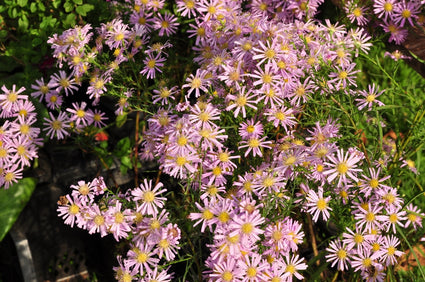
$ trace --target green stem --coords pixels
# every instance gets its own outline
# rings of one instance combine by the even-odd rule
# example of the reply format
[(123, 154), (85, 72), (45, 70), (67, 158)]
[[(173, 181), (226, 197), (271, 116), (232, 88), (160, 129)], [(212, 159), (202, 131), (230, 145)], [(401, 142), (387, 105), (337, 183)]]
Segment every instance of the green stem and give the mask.
[(407, 244), (413, 255), (418, 265), (418, 268), (422, 276), (423, 280), (424, 282), (425, 280), (425, 274), (422, 269), (421, 264), (414, 250), (408, 240), (404, 234), (402, 230), (399, 226), (396, 226), (397, 232), (402, 236), (404, 240)]

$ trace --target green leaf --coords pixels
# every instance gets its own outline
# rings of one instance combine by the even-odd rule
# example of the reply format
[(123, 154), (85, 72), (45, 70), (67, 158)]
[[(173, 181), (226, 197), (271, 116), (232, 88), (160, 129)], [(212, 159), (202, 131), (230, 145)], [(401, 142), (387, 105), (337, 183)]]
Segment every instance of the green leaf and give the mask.
[(22, 15), (21, 18), (18, 19), (18, 26), (21, 31), (25, 31), (27, 30), (29, 25), (28, 18), (24, 15)]
[(66, 1), (64, 5), (65, 12), (67, 13), (71, 12), (74, 8), (74, 6), (71, 2), (67, 1)]
[(35, 47), (41, 44), (43, 41), (41, 38), (37, 37), (33, 39), (32, 42), (32, 47)]
[(45, 7), (43, 3), (41, 2), (36, 3), (38, 4), (38, 9), (43, 12), (45, 11)]
[(126, 137), (120, 140), (119, 140), (115, 148), (116, 154), (116, 156), (122, 156), (127, 155), (128, 151), (129, 152), (131, 144), (130, 139), (129, 137)]
[(60, 0), (53, 0), (52, 3), (53, 6), (56, 10), (58, 8), (62, 1)]
[(17, 0), (17, 4), (21, 7), (25, 7), (27, 4), (28, 0)]
[(37, 4), (34, 2), (33, 1), (30, 5), (30, 9), (31, 13), (35, 13), (37, 10)]
[(76, 12), (80, 15), (82, 16), (86, 16), (88, 12), (94, 9), (94, 5), (89, 4), (85, 4), (80, 6), (79, 5), (76, 9)]
[(8, 13), (11, 18), (16, 18), (18, 15), (18, 9), (17, 11), (16, 7), (11, 8), (13, 9), (9, 9)]
[(125, 113), (121, 114), (123, 115), (118, 115), (116, 119), (116, 125), (118, 128), (122, 127), (125, 123), (127, 119), (127, 114)]
[(0, 38), (5, 38), (7, 35), (7, 31), (5, 30), (0, 30)]
[(7, 189), (8, 190), (1, 188), (0, 193), (0, 242), (8, 232), (29, 200), (36, 186), (36, 178), (23, 178), (17, 183)]
[(76, 24), (76, 15), (73, 13), (71, 13), (67, 15), (65, 21), (63, 23), (65, 24), (63, 25), (65, 28), (70, 27), (74, 27)]
[(83, 1), (81, 0), (73, 0), (73, 2), (77, 5), (82, 5), (83, 3)]
[(131, 158), (127, 155), (126, 155), (122, 157), (121, 158), (121, 165), (126, 167), (128, 168), (132, 168)]

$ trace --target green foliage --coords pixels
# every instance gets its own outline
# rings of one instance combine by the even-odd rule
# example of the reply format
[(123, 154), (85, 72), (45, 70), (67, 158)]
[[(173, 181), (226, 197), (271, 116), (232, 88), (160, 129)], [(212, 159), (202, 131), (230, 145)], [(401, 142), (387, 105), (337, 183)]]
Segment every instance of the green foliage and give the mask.
[(8, 190), (2, 189), (0, 191), (0, 242), (8, 232), (29, 200), (36, 185), (37, 181), (33, 178), (23, 178), (17, 183), (7, 189)]

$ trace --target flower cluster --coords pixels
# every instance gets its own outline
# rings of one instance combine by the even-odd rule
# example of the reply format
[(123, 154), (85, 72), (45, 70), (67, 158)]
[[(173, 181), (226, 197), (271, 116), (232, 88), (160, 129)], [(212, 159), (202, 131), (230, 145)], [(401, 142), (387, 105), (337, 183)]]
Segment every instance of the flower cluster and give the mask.
[(115, 268), (117, 280), (130, 281), (135, 278), (157, 279), (161, 277), (169, 282), (172, 276), (160, 264), (162, 259), (169, 261), (174, 259), (180, 239), (180, 230), (176, 224), (170, 223), (168, 212), (163, 208), (166, 198), (160, 195), (167, 191), (160, 182), (153, 186), (152, 181), (144, 179), (143, 183), (136, 187), (116, 196), (108, 193), (107, 187), (102, 177), (98, 177), (91, 182), (79, 181), (77, 185), (71, 185), (72, 192), (66, 196), (62, 196), (59, 202), (58, 215), (63, 218), (65, 224), (87, 230), (89, 234), (99, 233), (101, 237), (112, 234), (116, 241), (128, 240), (130, 247), (125, 258), (118, 256), (119, 266)]
[[(382, 281), (401, 253), (400, 228), (420, 229), (423, 215), (420, 208), (410, 203), (406, 207), (386, 168), (390, 166), (409, 169), (416, 173), (415, 163), (405, 157), (392, 139), (380, 135), (380, 150), (367, 150), (365, 140), (347, 140), (347, 132), (358, 127), (350, 118), (330, 115), (354, 111), (369, 121), (371, 112), (384, 106), (386, 92), (373, 80), (363, 89), (357, 86), (360, 68), (356, 62), (372, 48), (371, 36), (363, 27), (347, 29), (343, 24), (313, 20), (322, 1), (234, 1), (178, 0), (174, 10), (187, 20), (184, 31), (193, 43), (193, 62), (199, 66), (182, 81), (167, 83), (167, 61), (174, 45), (167, 38), (176, 33), (181, 22), (164, 1), (136, 1), (124, 5), (120, 16), (94, 29), (89, 25), (74, 28), (49, 38), (61, 69), (45, 83), (43, 79), (37, 80), (32, 96), (45, 102), (50, 110), (44, 129), (50, 138), (64, 139), (72, 132), (79, 133), (92, 126), (105, 127), (103, 112), (90, 107), (102, 106), (103, 97), (110, 95), (116, 99), (115, 115), (133, 111), (144, 114), (142, 137), (136, 130), (135, 154), (142, 163), (156, 161), (161, 174), (177, 179), (191, 197), (189, 216), (193, 226), (210, 238), (206, 245), (210, 252), (205, 262), (204, 278), (209, 281), (290, 281), (303, 278), (308, 265), (302, 255), (306, 248), (305, 227), (330, 222), (337, 224), (336, 236), (322, 245), (329, 243), (325, 259), (339, 270), (357, 272), (366, 280)], [(72, 187), (72, 193), (62, 198), (58, 210), (65, 223), (104, 236), (112, 234), (117, 241), (127, 240), (130, 250), (124, 255), (119, 255), (115, 278), (124, 281), (135, 279), (170, 281), (172, 276), (161, 264), (173, 261), (180, 246), (180, 230), (164, 207), (165, 200), (163, 184), (145, 180), (140, 186), (115, 195), (108, 190), (101, 177), (89, 182), (81, 181)], [(403, 28), (418, 18), (421, 2), (374, 1), (375, 14), (386, 23)], [(348, 18), (365, 27), (369, 19), (361, 16), (367, 11), (353, 1), (347, 1), (346, 12), (354, 14)], [(85, 92), (88, 102), (79, 101), (66, 105), (63, 101), (78, 90)], [(7, 97), (0, 96), (2, 109), (14, 109)], [(315, 118), (322, 111), (329, 113), (328, 117)], [(376, 127), (386, 127), (385, 120), (381, 119)], [(390, 5), (394, 5), (394, 14), (387, 11)], [(136, 117), (137, 128), (142, 124)]]
[(27, 95), (24, 94), (25, 88), (23, 87), (17, 90), (16, 85), (12, 85), (12, 89), (8, 89), (3, 85), (1, 89), (0, 100), (0, 118), (5, 120), (0, 127), (0, 187), (7, 189), (12, 185), (22, 178), (23, 169), (30, 166), (32, 160), (38, 157), (38, 149), (43, 139), (39, 138), (40, 130), (35, 124), (37, 121), (37, 115), (34, 104), (29, 100)]
[(421, 11), (423, 11), (424, 5), (423, 1), (416, 0), (412, 1), (402, 0), (377, 0), (366, 3), (364, 2), (351, 0), (344, 3), (344, 10), (351, 22), (356, 24), (359, 26), (365, 26), (370, 22), (381, 27), (385, 33), (390, 35), (388, 39), (389, 42), (394, 42), (397, 44), (402, 44), (407, 38), (409, 27), (414, 27), (423, 24), (425, 19)]

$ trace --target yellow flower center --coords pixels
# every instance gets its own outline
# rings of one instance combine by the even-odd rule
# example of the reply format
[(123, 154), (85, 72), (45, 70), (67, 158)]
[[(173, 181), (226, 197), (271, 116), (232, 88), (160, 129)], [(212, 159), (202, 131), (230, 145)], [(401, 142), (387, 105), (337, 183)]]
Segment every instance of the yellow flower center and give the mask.
[(97, 226), (100, 226), (104, 224), (105, 222), (105, 218), (103, 216), (99, 215), (97, 215), (96, 217), (95, 215), (94, 222)]
[(353, 11), (353, 15), (356, 17), (358, 17), (362, 16), (362, 11), (361, 9), (357, 7), (357, 9), (356, 7)]
[(255, 138), (251, 138), (250, 140), (249, 138), (248, 145), (251, 148), (255, 148), (259, 147), (260, 143), (260, 141), (259, 140)]
[(393, 9), (393, 5), (391, 3), (387, 2), (386, 2), (383, 7), (385, 12), (391, 12)]
[(265, 53), (265, 57), (268, 59), (272, 59), (274, 58), (276, 54), (274, 50), (272, 49), (268, 49)]
[(228, 212), (224, 211), (222, 212), (218, 215), (218, 217), (219, 221), (223, 223), (226, 223), (230, 218), (230, 216)]
[(79, 207), (75, 204), (73, 204), (69, 206), (69, 212), (70, 214), (75, 215), (79, 213)]
[(202, 214), (202, 218), (206, 220), (209, 220), (213, 218), (214, 216), (214, 215), (209, 209), (205, 209)]
[(121, 212), (117, 212), (117, 214), (116, 212), (114, 216), (115, 218), (115, 223), (120, 224), (124, 222), (124, 216)]
[(223, 280), (224, 281), (229, 281), (233, 280), (233, 274), (229, 271), (227, 270), (222, 273), (221, 277)]
[(147, 62), (147, 67), (151, 69), (152, 69), (154, 68), (156, 64), (156, 60), (154, 59), (152, 59)]
[(411, 11), (406, 9), (404, 9), (401, 14), (402, 17), (406, 19), (411, 17)]
[(347, 255), (347, 252), (345, 250), (341, 249), (339, 251), (338, 249), (337, 256), (338, 258), (342, 260), (345, 259), (346, 259)]
[(348, 167), (346, 163), (344, 162), (342, 162), (338, 164), (336, 168), (337, 172), (340, 174), (344, 174), (348, 171)]
[(143, 198), (145, 202), (150, 203), (154, 201), (155, 200), (155, 196), (154, 192), (150, 191), (147, 191), (143, 193)]
[(254, 229), (253, 225), (252, 224), (252, 223), (247, 222), (249, 223), (244, 223), (242, 226), (242, 233), (247, 234), (253, 233), (252, 232)]
[(137, 262), (140, 263), (145, 263), (148, 259), (148, 254), (144, 252), (140, 252), (137, 256)]
[(354, 242), (357, 244), (361, 244), (364, 240), (364, 239), (363, 235), (357, 233), (357, 234), (354, 235)]
[(182, 166), (186, 164), (187, 162), (186, 158), (182, 156), (178, 156), (176, 159), (176, 163), (178, 166)]
[(327, 204), (325, 200), (322, 198), (320, 199), (319, 199), (316, 205), (317, 205), (318, 210), (320, 210), (321, 211), (326, 209), (327, 208)]

